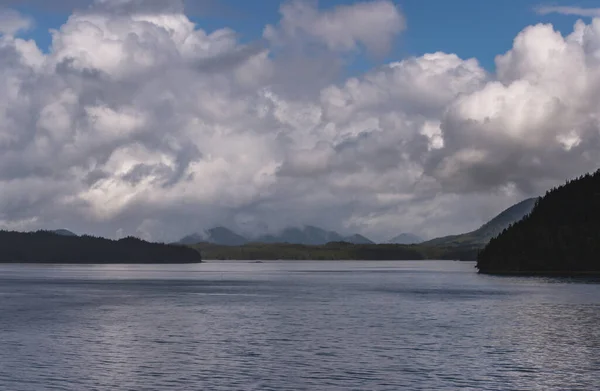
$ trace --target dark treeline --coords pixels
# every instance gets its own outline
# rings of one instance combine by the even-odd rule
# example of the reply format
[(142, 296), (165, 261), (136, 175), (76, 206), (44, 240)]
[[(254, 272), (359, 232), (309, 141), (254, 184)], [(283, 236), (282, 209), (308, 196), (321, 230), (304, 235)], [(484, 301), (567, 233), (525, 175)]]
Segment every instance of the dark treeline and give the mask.
[(562, 186), (548, 191), (544, 197), (537, 202), (532, 212), (522, 220), (512, 225), (495, 238), (479, 253), (477, 266), (480, 272), (489, 273), (559, 274), (600, 273), (600, 170), (593, 174), (589, 174), (568, 182)]
[(378, 245), (362, 244), (355, 244), (343, 242), (333, 242), (323, 245), (309, 245), (282, 243), (250, 243), (239, 246), (229, 246), (206, 243), (199, 243), (192, 246), (202, 252), (204, 259), (219, 260), (419, 260), (424, 259), (423, 255), (414, 248), (405, 245), (387, 244)]
[(196, 263), (201, 262), (200, 254), (193, 249), (183, 246), (152, 243), (133, 237), (116, 240), (90, 236), (66, 236), (46, 231), (31, 232), (27, 233), (6, 231), (0, 231), (0, 262), (39, 263), (143, 263)]
[(309, 245), (285, 243), (249, 243), (238, 246), (231, 246), (202, 242), (190, 246), (202, 253), (203, 259), (218, 260), (452, 260), (475, 261), (481, 247), (467, 246), (438, 247), (434, 246), (387, 244), (356, 244), (345, 242), (333, 242), (323, 245)]

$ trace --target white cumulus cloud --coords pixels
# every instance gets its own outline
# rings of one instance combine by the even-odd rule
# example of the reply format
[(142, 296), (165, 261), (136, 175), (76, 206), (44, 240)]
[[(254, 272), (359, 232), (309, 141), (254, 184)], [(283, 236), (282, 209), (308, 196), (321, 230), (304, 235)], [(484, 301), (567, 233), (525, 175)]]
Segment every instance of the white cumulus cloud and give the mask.
[(265, 28), (264, 40), (242, 43), (235, 30), (227, 27), (209, 32), (189, 20), (182, 2), (103, 1), (73, 13), (52, 35), (52, 45), (45, 54), (34, 43), (5, 32), (0, 41), (0, 226), (13, 229), (64, 228), (114, 237), (132, 234), (158, 240), (171, 240), (218, 224), (248, 230), (249, 226), (273, 230), (289, 225), (312, 224), (346, 233), (358, 232), (383, 240), (405, 231), (431, 236), (472, 229), (510, 204), (600, 166), (600, 19), (577, 23), (569, 36), (563, 36), (550, 25), (528, 26), (515, 39), (512, 49), (497, 56), (497, 72), (489, 74), (476, 61), (441, 52), (403, 58), (340, 81), (336, 70), (348, 53), (385, 53), (405, 26), (403, 13), (389, 1), (375, 1), (324, 9), (310, 3), (291, 2), (281, 5), (281, 21)]

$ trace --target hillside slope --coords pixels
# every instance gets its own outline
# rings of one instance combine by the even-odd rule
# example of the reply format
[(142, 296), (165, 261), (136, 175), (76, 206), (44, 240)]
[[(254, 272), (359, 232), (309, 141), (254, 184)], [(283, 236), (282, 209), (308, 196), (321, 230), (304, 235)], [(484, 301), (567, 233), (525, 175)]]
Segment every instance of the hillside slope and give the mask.
[(347, 236), (343, 238), (343, 241), (348, 243), (357, 244), (375, 244), (373, 241), (366, 237), (362, 235), (358, 234), (354, 234), (354, 235)]
[(315, 246), (324, 245), (331, 242), (345, 242), (355, 244), (374, 244), (374, 242), (364, 236), (359, 234), (355, 234), (347, 236), (343, 236), (335, 231), (330, 231), (314, 226), (307, 225), (302, 227), (290, 227), (286, 228), (277, 234), (271, 234), (260, 236), (251, 241), (255, 243), (279, 243), (300, 244), (310, 246)]
[(254, 242), (267, 243), (286, 243), (310, 245), (319, 245), (334, 241), (343, 241), (343, 237), (336, 232), (332, 231), (327, 231), (318, 227), (310, 226), (305, 226), (303, 227), (290, 227), (286, 228), (278, 234), (264, 235), (253, 240)]
[(175, 243), (185, 245), (191, 245), (203, 242), (205, 242), (228, 246), (237, 246), (242, 245), (248, 242), (248, 239), (227, 228), (220, 226), (206, 230), (202, 233), (194, 233), (186, 236)]
[(402, 233), (387, 241), (386, 243), (395, 244), (418, 244), (423, 242), (423, 239), (416, 235), (409, 233)]
[(494, 237), (498, 235), (511, 224), (515, 223), (531, 212), (538, 198), (529, 198), (510, 207), (499, 214), (476, 230), (474, 231), (458, 235), (447, 236), (434, 239), (421, 243), (421, 245), (426, 246), (446, 247), (451, 246), (465, 246), (482, 247), (490, 241)]
[(600, 170), (593, 174), (588, 174), (550, 191), (539, 201), (529, 216), (511, 226), (490, 242), (479, 254), (477, 266), (481, 273), (520, 273), (543, 274), (600, 273)]
[(248, 239), (225, 227), (220, 226), (218, 227), (212, 228), (206, 231), (207, 235), (207, 241), (217, 244), (224, 245), (233, 246), (242, 245), (248, 242)]

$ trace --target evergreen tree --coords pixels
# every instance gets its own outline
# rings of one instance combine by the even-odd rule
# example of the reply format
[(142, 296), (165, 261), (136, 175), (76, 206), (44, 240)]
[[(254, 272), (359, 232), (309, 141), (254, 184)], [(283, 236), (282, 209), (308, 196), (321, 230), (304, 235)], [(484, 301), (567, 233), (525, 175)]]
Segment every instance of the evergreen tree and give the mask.
[(600, 170), (592, 174), (587, 174), (549, 191), (542, 199), (538, 200), (532, 212), (522, 220), (512, 225), (495, 238), (479, 253), (477, 267), (481, 273), (556, 273), (561, 274), (600, 273)]

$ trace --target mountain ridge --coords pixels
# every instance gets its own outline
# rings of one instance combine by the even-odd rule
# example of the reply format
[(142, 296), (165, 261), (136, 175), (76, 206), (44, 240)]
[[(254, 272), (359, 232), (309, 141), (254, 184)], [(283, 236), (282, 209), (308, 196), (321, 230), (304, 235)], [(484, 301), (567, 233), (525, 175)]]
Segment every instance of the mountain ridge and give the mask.
[(237, 246), (249, 243), (264, 243), (268, 244), (283, 243), (310, 245), (323, 245), (332, 242), (346, 242), (354, 244), (372, 244), (376, 243), (364, 236), (359, 234), (355, 234), (344, 236), (334, 231), (330, 231), (314, 226), (306, 225), (302, 227), (288, 227), (276, 234), (267, 234), (261, 235), (251, 238), (243, 236), (230, 229), (223, 227), (217, 227), (206, 230), (204, 233), (195, 233), (185, 236), (175, 243), (189, 245), (197, 244), (203, 242), (229, 246)]
[(524, 200), (507, 208), (477, 229), (466, 233), (455, 235), (450, 235), (432, 239), (419, 244), (426, 246), (432, 246), (436, 247), (443, 246), (477, 246), (482, 247), (489, 242), (492, 238), (496, 236), (512, 224), (518, 222), (532, 211), (539, 197), (532, 197)]
[(424, 240), (418, 236), (410, 233), (402, 233), (388, 240), (386, 243), (395, 244), (419, 244), (423, 242)]
[[(282, 244), (286, 243), (313, 246), (323, 245), (334, 242), (345, 242), (355, 244), (376, 244), (371, 239), (359, 234), (343, 236), (335, 231), (327, 230), (311, 225), (306, 225), (301, 227), (288, 227), (276, 234), (266, 234), (253, 237), (245, 237), (228, 228), (220, 226), (209, 229), (202, 233), (196, 233), (188, 235), (179, 240), (177, 244), (192, 245), (203, 243), (209, 243), (227, 246), (239, 246), (256, 243), (273, 244)], [(402, 233), (382, 244), (417, 245), (426, 247), (473, 249), (472, 253), (476, 255), (476, 250), (484, 247), (490, 239), (496, 236), (510, 225), (520, 220), (525, 216), (530, 213), (539, 197), (526, 199), (509, 207), (485, 223), (476, 230), (462, 234), (445, 236), (424, 241), (416, 235), (409, 233)]]

